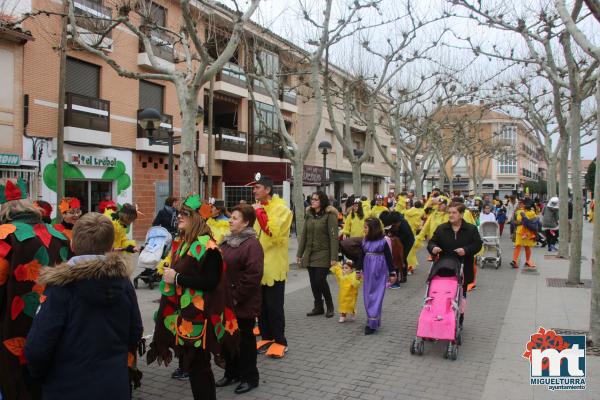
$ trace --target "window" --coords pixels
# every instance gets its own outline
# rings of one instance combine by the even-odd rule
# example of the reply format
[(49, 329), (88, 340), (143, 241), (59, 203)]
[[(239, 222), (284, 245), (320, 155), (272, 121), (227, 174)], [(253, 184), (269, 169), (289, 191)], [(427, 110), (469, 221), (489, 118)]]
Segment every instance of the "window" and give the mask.
[(517, 158), (515, 152), (501, 155), (498, 161), (498, 174), (502, 175), (506, 175), (508, 174), (513, 175), (517, 173)]
[(154, 25), (163, 27), (166, 26), (166, 9), (163, 7), (153, 2), (140, 2), (139, 14), (143, 17), (143, 25)]
[[(277, 81), (280, 72), (279, 57), (276, 53), (262, 49), (255, 56), (255, 67), (259, 74), (263, 75), (267, 78), (268, 84), (276, 93), (279, 91), (279, 85)], [(255, 80), (254, 85), (261, 89), (264, 86), (260, 80)]]
[(160, 113), (164, 113), (164, 86), (158, 85), (147, 81), (139, 80), (139, 109), (141, 110), (147, 108), (153, 108)]
[(517, 129), (516, 125), (502, 125), (500, 132), (497, 136), (497, 141), (500, 145), (511, 146), (515, 146), (517, 142)]
[(274, 106), (259, 102), (255, 102), (253, 109), (253, 144), (254, 154), (259, 154), (271, 156), (277, 156), (279, 153), (279, 147), (280, 141), (278, 131), (279, 133), (279, 121), (275, 113)]
[(93, 98), (100, 98), (100, 67), (96, 65), (85, 62), (69, 57), (66, 63), (66, 74), (65, 91), (68, 93), (72, 93)]
[(453, 157), (453, 172), (452, 170), (453, 175), (467, 175), (468, 171), (467, 169), (468, 167), (467, 161), (465, 157), (459, 157), (461, 158)]

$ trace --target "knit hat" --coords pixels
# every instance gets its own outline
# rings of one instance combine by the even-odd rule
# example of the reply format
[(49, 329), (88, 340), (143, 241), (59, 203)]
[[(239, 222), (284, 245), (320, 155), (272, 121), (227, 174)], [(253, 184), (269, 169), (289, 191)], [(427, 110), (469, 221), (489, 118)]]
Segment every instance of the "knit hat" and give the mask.
[(28, 197), (27, 188), (27, 184), (22, 178), (18, 178), (16, 181), (12, 179), (6, 179), (6, 185), (0, 184), (0, 204), (4, 204), (9, 201), (26, 199)]

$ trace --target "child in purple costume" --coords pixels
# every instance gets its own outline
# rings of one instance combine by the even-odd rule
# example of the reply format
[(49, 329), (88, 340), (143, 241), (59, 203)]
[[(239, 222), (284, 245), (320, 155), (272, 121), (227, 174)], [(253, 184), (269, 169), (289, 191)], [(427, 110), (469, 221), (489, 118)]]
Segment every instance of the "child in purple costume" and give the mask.
[(384, 237), (383, 227), (380, 221), (375, 218), (367, 218), (365, 221), (365, 238), (362, 243), (363, 257), (356, 268), (362, 269), (363, 283), (363, 291), (364, 303), (368, 320), (364, 330), (366, 335), (374, 333), (381, 323), (381, 317), (383, 300), (386, 288), (386, 282), (394, 283), (396, 279), (396, 274), (393, 263), (391, 250), (387, 242)]

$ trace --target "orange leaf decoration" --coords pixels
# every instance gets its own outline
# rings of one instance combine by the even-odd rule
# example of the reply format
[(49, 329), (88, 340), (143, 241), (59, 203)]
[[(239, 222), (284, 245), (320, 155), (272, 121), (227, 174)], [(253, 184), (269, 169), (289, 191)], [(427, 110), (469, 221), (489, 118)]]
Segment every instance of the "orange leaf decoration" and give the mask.
[(205, 219), (207, 219), (211, 217), (212, 215), (212, 205), (210, 204), (203, 204), (200, 208), (200, 215)]
[(41, 304), (45, 302), (47, 297), (48, 296), (42, 295), (41, 295), (39, 299), (39, 303)]
[(182, 288), (180, 286), (176, 286), (176, 292), (177, 296), (181, 296), (183, 291), (182, 292)]
[(7, 281), (9, 272), (10, 265), (8, 261), (8, 260), (2, 258), (1, 260), (0, 258), (0, 285), (2, 285)]
[(204, 309), (204, 301), (202, 296), (198, 295), (197, 295), (193, 297), (192, 302), (193, 304), (198, 310), (203, 311)]
[(10, 353), (19, 358), (20, 364), (25, 364), (26, 362), (24, 355), (25, 337), (16, 337), (10, 339), (4, 340), (3, 343), (6, 348)]
[(183, 336), (188, 336), (192, 333), (193, 327), (192, 322), (184, 319), (182, 319), (181, 323), (179, 326), (179, 333)]
[(133, 353), (132, 352), (128, 352), (128, 361), (127, 363), (129, 368), (133, 367), (134, 361), (135, 361), (135, 357)]
[(37, 260), (33, 259), (30, 263), (20, 265), (15, 269), (14, 274), (17, 281), (35, 281), (38, 279), (41, 268), (41, 264)]
[(44, 285), (36, 284), (35, 283), (32, 289), (32, 292), (36, 292), (37, 293), (41, 296), (43, 294), (45, 287)]
[(5, 239), (7, 236), (16, 231), (16, 226), (15, 226), (11, 224), (3, 224), (1, 225), (0, 226), (0, 239)]

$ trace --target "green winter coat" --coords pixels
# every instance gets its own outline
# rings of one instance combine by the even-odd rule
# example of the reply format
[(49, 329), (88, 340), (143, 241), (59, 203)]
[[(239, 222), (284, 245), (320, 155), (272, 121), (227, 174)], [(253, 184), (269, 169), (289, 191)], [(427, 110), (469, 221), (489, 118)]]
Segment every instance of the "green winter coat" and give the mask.
[(330, 268), (332, 261), (337, 261), (338, 257), (338, 247), (339, 243), (338, 236), (338, 212), (334, 207), (328, 206), (323, 214), (315, 215), (313, 208), (307, 208), (305, 215), (305, 221), (304, 228), (299, 240), (297, 256), (302, 258), (302, 267), (309, 267)]

